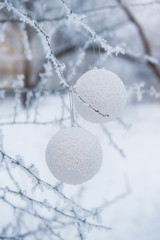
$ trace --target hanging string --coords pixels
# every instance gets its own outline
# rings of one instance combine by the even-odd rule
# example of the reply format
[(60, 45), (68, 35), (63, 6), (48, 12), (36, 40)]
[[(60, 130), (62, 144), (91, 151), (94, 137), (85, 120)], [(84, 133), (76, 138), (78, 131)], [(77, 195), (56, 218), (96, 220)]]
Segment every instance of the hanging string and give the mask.
[[(98, 44), (98, 61), (97, 65), (99, 69), (101, 65), (101, 58), (100, 60), (101, 54), (101, 46), (102, 45)], [(96, 39), (92, 38), (93, 42), (92, 40), (93, 49), (93, 53), (95, 61), (97, 60), (96, 57), (96, 51), (95, 44), (95, 40)]]
[(96, 56), (95, 47), (95, 40), (96, 39), (92, 38), (92, 42), (93, 50), (94, 59), (96, 60)]
[(101, 54), (101, 47), (99, 43), (99, 49), (98, 53), (99, 51), (98, 58), (98, 65), (99, 69), (101, 65), (101, 60), (100, 62), (101, 58), (100, 60)]
[(73, 93), (71, 87), (69, 90), (69, 97), (70, 109), (71, 123), (71, 127), (74, 127), (74, 112), (73, 99)]

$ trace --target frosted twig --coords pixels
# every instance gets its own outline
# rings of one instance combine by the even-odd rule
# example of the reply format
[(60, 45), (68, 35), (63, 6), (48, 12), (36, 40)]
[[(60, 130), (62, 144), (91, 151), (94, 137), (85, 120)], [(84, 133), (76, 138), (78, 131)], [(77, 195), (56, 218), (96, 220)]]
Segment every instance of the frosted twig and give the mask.
[(127, 197), (131, 192), (131, 188), (129, 182), (128, 177), (125, 173), (124, 175), (125, 185), (126, 190), (122, 193), (114, 197), (114, 198), (109, 201), (107, 201), (99, 207), (100, 211), (99, 211), (100, 213), (103, 209), (104, 211), (104, 208), (108, 207), (114, 204)]
[[(150, 56), (152, 55), (152, 51), (150, 45), (150, 44), (142, 28), (140, 23), (138, 22), (136, 18), (132, 13), (131, 11), (127, 6), (125, 2), (121, 0), (117, 0), (117, 1), (124, 11), (132, 23), (135, 25), (139, 32), (139, 34), (143, 43), (144, 48), (145, 50), (145, 54), (146, 56)], [(151, 62), (150, 58), (151, 59), (150, 57), (148, 62), (147, 62), (149, 66), (154, 72), (155, 76), (160, 80), (160, 72), (158, 66), (157, 68), (157, 64), (152, 64), (153, 58)]]
[(23, 162), (14, 159), (7, 154), (0, 150), (1, 155), (2, 153), (2, 158), (9, 161), (10, 163), (11, 164), (18, 167), (23, 170), (24, 170), (27, 175), (31, 176), (32, 179), (35, 180), (39, 187), (40, 185), (42, 186), (49, 190), (51, 190), (59, 196), (60, 198), (69, 203), (74, 207), (78, 208), (79, 209), (83, 212), (87, 214), (88, 216), (92, 216), (93, 215), (92, 211), (90, 211), (82, 207), (70, 199), (65, 195), (61, 192), (57, 186), (57, 185), (54, 186), (46, 182), (41, 179), (36, 175), (35, 174), (32, 170), (24, 165)]
[(20, 102), (20, 98), (21, 94), (19, 90), (17, 89), (15, 89), (15, 99), (14, 108), (13, 119), (13, 123), (17, 122), (16, 121), (17, 113)]
[[(76, 12), (79, 14), (95, 14), (97, 12), (105, 11), (109, 9), (113, 9), (121, 7), (117, 4), (109, 4), (99, 7), (84, 9)], [(125, 2), (125, 5), (131, 8), (132, 7), (141, 7), (153, 5), (159, 5), (160, 3), (160, 1), (156, 0), (152, 1), (144, 2), (133, 2), (129, 3)], [(58, 17), (42, 18), (38, 18), (37, 17), (36, 22), (56, 22), (65, 20), (68, 17), (61, 15), (63, 16)], [(10, 22), (14, 23), (18, 23), (21, 22), (20, 20), (16, 19), (0, 19), (0, 23)]]
[(70, 120), (70, 115), (69, 117), (65, 117), (65, 118), (58, 120), (60, 119), (57, 119), (49, 121), (20, 121), (12, 122), (14, 121), (8, 122), (0, 122), (0, 126), (11, 125), (37, 125), (41, 126), (45, 125), (43, 126), (48, 125), (59, 125), (63, 122), (61, 121), (65, 121)]
[(94, 41), (99, 43), (101, 45), (102, 49), (104, 49), (107, 53), (109, 55), (113, 53), (117, 54), (116, 55), (120, 53), (124, 54), (124, 50), (120, 47), (116, 46), (117, 47), (111, 47), (108, 43), (107, 45), (107, 41), (105, 40), (95, 32), (95, 30), (88, 25), (84, 20), (84, 16), (81, 16), (73, 12), (69, 5), (63, 0), (60, 0), (62, 3), (66, 11), (67, 17), (70, 19), (76, 20), (92, 37)]
[(121, 118), (117, 118), (118, 123), (121, 125), (127, 130), (131, 128), (132, 124), (127, 123), (122, 120)]
[(55, 56), (52, 46), (51, 47), (50, 37), (45, 34), (45, 33), (39, 25), (33, 20), (24, 13), (23, 13), (12, 5), (9, 1), (6, 0), (5, 3), (5, 5), (8, 11), (10, 11), (12, 10), (20, 20), (21, 21), (25, 23), (30, 25), (30, 26), (36, 30), (43, 40), (44, 45), (45, 45), (46, 54), (46, 58), (51, 61), (51, 62), (54, 66), (57, 74), (60, 80), (60, 83), (62, 83), (66, 86), (69, 87), (69, 86), (64, 77), (63, 74), (64, 65), (60, 64), (56, 57)]
[(39, 206), (43, 206), (41, 207), (48, 209), (46, 210), (50, 210), (59, 214), (63, 217), (69, 218), (70, 219), (78, 223), (79, 222), (85, 226), (90, 227), (98, 228), (99, 229), (109, 230), (112, 228), (101, 225), (94, 224), (87, 221), (85, 220), (87, 219), (83, 219), (78, 216), (76, 217), (68, 214), (63, 211), (60, 210), (56, 207), (52, 207), (48, 202), (44, 201), (40, 201), (36, 199), (34, 199), (28, 196), (21, 191), (15, 191), (8, 188), (7, 189), (3, 188), (0, 188), (0, 191), (5, 191), (5, 195), (7, 194), (11, 194), (15, 196), (19, 196), (22, 200), (32, 202), (30, 203)]
[(110, 132), (108, 130), (104, 125), (101, 125), (101, 127), (104, 132), (107, 136), (109, 140), (111, 145), (116, 149), (123, 158), (127, 157), (126, 156), (123, 150), (120, 148), (119, 147), (117, 144), (118, 143), (114, 143), (116, 142), (114, 141), (112, 136)]

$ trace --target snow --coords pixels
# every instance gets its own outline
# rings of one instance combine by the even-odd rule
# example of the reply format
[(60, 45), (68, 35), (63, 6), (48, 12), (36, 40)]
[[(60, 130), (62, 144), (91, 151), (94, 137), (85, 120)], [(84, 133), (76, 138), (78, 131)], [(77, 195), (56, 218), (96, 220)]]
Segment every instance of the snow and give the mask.
[[(101, 143), (103, 151), (103, 161), (102, 166), (98, 174), (88, 182), (80, 186), (64, 185), (64, 190), (67, 195), (73, 197), (76, 201), (81, 202), (83, 206), (90, 208), (100, 206), (126, 191), (126, 187), (123, 175), (127, 175), (131, 191), (129, 195), (113, 204), (106, 207), (102, 213), (102, 223), (113, 228), (109, 232), (98, 231), (94, 231), (89, 234), (87, 240), (95, 240), (99, 239), (104, 240), (108, 238), (111, 240), (133, 240), (137, 239), (146, 240), (159, 240), (160, 234), (159, 230), (160, 214), (159, 194), (160, 184), (160, 164), (159, 160), (160, 152), (159, 144), (160, 138), (160, 126), (159, 128), (160, 117), (159, 104), (140, 104), (136, 106), (129, 106), (125, 112), (123, 120), (128, 123), (132, 123), (132, 127), (128, 131), (116, 122), (110, 122), (106, 125), (119, 146), (125, 151), (126, 158), (122, 158), (118, 151), (116, 151), (112, 145), (109, 145), (108, 137), (100, 130), (99, 126), (80, 119), (79, 123), (84, 127), (96, 135)], [(12, 156), (18, 154), (22, 155), (27, 165), (34, 164), (39, 171), (40, 177), (53, 185), (56, 181), (48, 170), (45, 160), (45, 151), (46, 145), (49, 140), (57, 131), (57, 127), (49, 126), (3, 126), (4, 144), (6, 152)], [(23, 177), (23, 171), (18, 178), (22, 178), (22, 183), (27, 186), (28, 182)], [(84, 188), (81, 198), (75, 195), (82, 188)], [(47, 106), (44, 106), (44, 112), (48, 112)], [(5, 213), (5, 218), (8, 216)]]
[[(102, 178), (105, 183), (105, 193), (103, 193), (108, 201), (116, 196), (116, 195), (124, 192), (122, 181), (122, 175), (123, 173), (127, 174), (132, 193), (127, 197), (108, 207), (104, 210), (102, 219), (104, 224), (104, 222), (112, 227), (112, 231), (107, 236), (101, 232), (92, 235), (87, 239), (106, 239), (106, 237), (112, 240), (120, 240), (118, 239), (129, 240), (139, 239), (150, 240), (154, 239), (157, 240), (160, 238), (159, 224), (160, 220), (160, 208), (158, 196), (159, 196), (160, 182), (160, 162), (159, 158), (160, 154), (159, 144), (160, 136), (160, 131), (159, 122), (160, 118), (159, 105), (138, 105), (140, 106), (130, 108), (127, 119), (133, 123), (132, 128), (124, 134), (118, 137), (119, 141), (118, 142), (124, 149), (127, 159), (118, 159), (115, 153), (108, 149), (105, 152), (107, 153), (106, 158), (107, 163), (102, 166), (102, 170), (100, 173)], [(115, 136), (117, 130), (112, 125), (110, 129)], [(106, 150), (105, 142), (103, 142), (103, 149)], [(94, 187), (99, 190), (98, 182)], [(100, 190), (97, 194), (103, 196)]]
[[(56, 93), (47, 103), (43, 102), (45, 96), (38, 91), (27, 95), (26, 108), (21, 106), (21, 95), (19, 89), (15, 90), (14, 100), (7, 92), (1, 91), (0, 98), (1, 111), (0, 117), (2, 132), (0, 130), (0, 148), (4, 147), (4, 151), (15, 159), (18, 166), (10, 168), (12, 158), (5, 157), (1, 153), (0, 160), (1, 165), (0, 192), (1, 197), (0, 208), (0, 230), (5, 223), (10, 222), (18, 226), (14, 232), (18, 234), (19, 230), (32, 230), (36, 223), (31, 217), (23, 218), (23, 214), (14, 209), (14, 216), (3, 202), (4, 198), (8, 198), (10, 187), (13, 196), (9, 196), (12, 202), (19, 206), (24, 205), (26, 200), (26, 209), (31, 209), (35, 203), (29, 198), (25, 199), (25, 194), (38, 200), (36, 205), (52, 210), (59, 209), (63, 212), (75, 216), (75, 222), (78, 232), (70, 226), (66, 235), (65, 229), (50, 225), (54, 238), (54, 230), (58, 233), (55, 237), (59, 237), (59, 233), (64, 237), (71, 240), (77, 238), (83, 239), (83, 236), (91, 226), (83, 227), (87, 221), (94, 222), (89, 211), (84, 211), (70, 200), (63, 201), (63, 196), (67, 196), (88, 209), (94, 208), (94, 216), (103, 209), (97, 223), (112, 227), (112, 231), (92, 231), (86, 239), (137, 240), (160, 240), (159, 224), (160, 220), (159, 191), (160, 187), (159, 140), (159, 124), (160, 116), (159, 105), (152, 102), (160, 97), (159, 86), (156, 75), (159, 62), (159, 34), (157, 30), (159, 26), (159, 5), (156, 1), (149, 3), (130, 3), (126, 3), (141, 27), (148, 44), (144, 44), (143, 35), (137, 24), (129, 20), (122, 7), (118, 6), (116, 1), (107, 1), (114, 7), (105, 7), (104, 0), (92, 1), (67, 1), (67, 5), (64, 0), (45, 2), (36, 0), (31, 6), (22, 1), (6, 1), (0, 4), (0, 9), (5, 8), (2, 14), (2, 22), (7, 18), (19, 19), (28, 25), (29, 39), (35, 46), (28, 44), (28, 38), (23, 28), (25, 24), (21, 23), (22, 28), (13, 28), (11, 23), (2, 24), (2, 31), (4, 26), (9, 34), (9, 40), (3, 42), (4, 34), (0, 37), (5, 48), (11, 44), (13, 52), (22, 53), (16, 50), (24, 50), (28, 60), (31, 59), (31, 49), (34, 60), (27, 64), (28, 79), (35, 85), (38, 74), (42, 69), (42, 64), (45, 50), (45, 55), (55, 68), (53, 74), (48, 64), (44, 65), (44, 73), (40, 75), (39, 91), (47, 78), (53, 82), (52, 89), (55, 90), (55, 80), (69, 87), (83, 72), (96, 66), (107, 68), (117, 73), (122, 78), (124, 83), (129, 86), (134, 85), (130, 93), (135, 92), (139, 101), (138, 105), (129, 105), (122, 119), (102, 126), (96, 125), (79, 118), (77, 126), (81, 126), (96, 135), (102, 146), (103, 152), (103, 160), (102, 167), (95, 177), (80, 186), (72, 186), (64, 184), (64, 194), (56, 191), (48, 182), (59, 187), (59, 184), (48, 170), (45, 158), (45, 153), (47, 142), (57, 132), (60, 121), (64, 126), (70, 126), (68, 106), (63, 105), (67, 98), (61, 95), (59, 99)], [(18, 58), (17, 66), (19, 70), (15, 84), (11, 84), (14, 76), (3, 74), (1, 87), (18, 87), (23, 84), (21, 71), (25, 71), (22, 67), (24, 61), (19, 62), (19, 55), (16, 54)], [(15, 53), (10, 59), (6, 55), (2, 59), (2, 68), (9, 69), (8, 61), (15, 62)], [(21, 33), (24, 44), (23, 48), (18, 40), (13, 44), (14, 32)], [(48, 239), (47, 231), (40, 232), (43, 227), (40, 223), (39, 234), (36, 238)], [(32, 174), (38, 174), (43, 183), (44, 193), (40, 189), (39, 182), (36, 177), (31, 178)], [(103, 102), (97, 108), (93, 108), (96, 94), (93, 94), (90, 107), (103, 115), (99, 110)], [(5, 121), (14, 123), (18, 120), (20, 125), (5, 126)], [(123, 53), (127, 55), (110, 58), (111, 53)], [(33, 211), (40, 211), (42, 215), (48, 217), (47, 213), (36, 207)], [(18, 192), (12, 190), (18, 187), (11, 174), (13, 174), (20, 187)], [(25, 166), (31, 168), (28, 173), (23, 166), (19, 167), (23, 161)], [(139, 103), (145, 98), (151, 104), (143, 104)], [(37, 126), (29, 125), (32, 121), (38, 121)], [(78, 155), (78, 158), (86, 148), (85, 145)], [(51, 211), (57, 221), (60, 217)], [(10, 224), (8, 233), (13, 234)], [(101, 9), (98, 13), (92, 7)], [(45, 124), (46, 120), (50, 120), (50, 125)], [(40, 39), (43, 46), (38, 45)], [(56, 38), (56, 44), (51, 41)], [(47, 83), (47, 90), (51, 88)], [(77, 115), (75, 111), (75, 118), (77, 121)], [(152, 15), (152, 21), (148, 21)], [(35, 23), (38, 18), (39, 24)], [(32, 101), (35, 96), (36, 102)], [(94, 149), (96, 155), (96, 145)], [(118, 104), (121, 104), (120, 98)], [(82, 219), (81, 223), (78, 218)]]

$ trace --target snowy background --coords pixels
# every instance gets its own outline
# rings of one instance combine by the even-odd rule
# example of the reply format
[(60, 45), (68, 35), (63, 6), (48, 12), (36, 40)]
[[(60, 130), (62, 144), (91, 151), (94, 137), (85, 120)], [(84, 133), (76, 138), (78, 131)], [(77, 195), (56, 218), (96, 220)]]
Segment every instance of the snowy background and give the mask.
[[(160, 94), (160, 34), (159, 30), (160, 18), (160, 1), (133, 1), (75, 0), (65, 2), (60, 0), (52, 1), (41, 1), (18, 0), (14, 1), (0, 1), (0, 144), (0, 239), (54, 239), (121, 240), (160, 240), (160, 205), (159, 201), (160, 189), (160, 150), (159, 146), (160, 138), (160, 106), (159, 102)], [(68, 90), (65, 84), (59, 84), (65, 80), (67, 84), (74, 84), (79, 77), (86, 71), (95, 67), (108, 69), (119, 75), (126, 86), (128, 98), (127, 106), (121, 118), (101, 126), (85, 121), (75, 112), (75, 123), (95, 134), (101, 143), (103, 151), (103, 161), (101, 169), (96, 176), (89, 181), (79, 186), (65, 184), (55, 187), (56, 191), (51, 191), (49, 186), (45, 187), (35, 181), (32, 173), (51, 186), (57, 186), (58, 182), (51, 174), (47, 167), (45, 160), (45, 149), (50, 138), (61, 128), (70, 126), (70, 107)], [(50, 56), (46, 36), (49, 36), (49, 42), (54, 51), (54, 55), (59, 62), (65, 64), (65, 68), (57, 66)], [(70, 16), (67, 9), (71, 9), (77, 16)], [(64, 216), (55, 211), (58, 209), (69, 216)], [(31, 169), (31, 174), (22, 168), (17, 165)], [(10, 157), (17, 162), (13, 168)], [(63, 72), (64, 79), (56, 74)], [(38, 29), (39, 27), (45, 34), (45, 38)], [(86, 225), (85, 218), (92, 225)], [(112, 229), (103, 229), (102, 225)], [(87, 212), (84, 208), (90, 210), (91, 214)], [(39, 201), (38, 205), (33, 199)], [(30, 211), (29, 215), (26, 210)], [(67, 196), (68, 200), (63, 196)]]

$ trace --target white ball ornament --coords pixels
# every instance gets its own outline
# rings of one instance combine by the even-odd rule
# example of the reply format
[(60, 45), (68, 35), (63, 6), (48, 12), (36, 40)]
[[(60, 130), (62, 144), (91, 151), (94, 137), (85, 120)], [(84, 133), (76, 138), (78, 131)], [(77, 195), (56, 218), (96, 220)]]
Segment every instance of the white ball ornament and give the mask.
[(52, 174), (59, 180), (66, 183), (75, 185), (80, 184), (92, 178), (99, 170), (101, 165), (102, 159), (102, 152), (100, 144), (97, 138), (93, 134), (88, 131), (81, 128), (76, 128), (68, 128), (62, 129), (55, 134), (51, 139), (48, 144), (46, 151), (46, 161), (49, 168)]
[(125, 87), (123, 83), (119, 77), (114, 73), (110, 71), (102, 69), (94, 69), (96, 70), (91, 70), (82, 75), (77, 81), (74, 87), (74, 105), (79, 114), (85, 119), (92, 122), (99, 123), (104, 123), (115, 119), (121, 115), (125, 106), (126, 102), (127, 95)]

